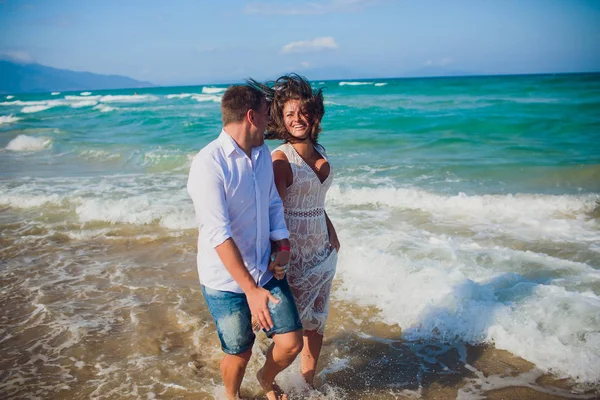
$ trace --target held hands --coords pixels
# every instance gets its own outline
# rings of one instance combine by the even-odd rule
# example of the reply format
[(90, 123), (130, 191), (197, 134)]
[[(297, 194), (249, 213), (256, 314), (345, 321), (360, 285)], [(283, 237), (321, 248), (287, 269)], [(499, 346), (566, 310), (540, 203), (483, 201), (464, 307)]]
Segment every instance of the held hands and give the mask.
[(276, 279), (281, 280), (284, 278), (287, 271), (287, 265), (290, 259), (290, 255), (289, 250), (285, 249), (281, 249), (281, 250), (271, 256), (271, 262), (269, 266), (269, 269), (273, 274)]
[[(268, 290), (258, 287), (246, 294), (252, 317), (252, 328), (255, 332), (261, 329), (270, 330), (273, 326), (268, 307), (268, 300), (276, 304), (280, 301), (274, 297)], [(279, 252), (271, 254), (271, 261), (269, 267), (276, 279), (280, 280), (284, 278), (290, 258), (289, 248), (278, 251)]]

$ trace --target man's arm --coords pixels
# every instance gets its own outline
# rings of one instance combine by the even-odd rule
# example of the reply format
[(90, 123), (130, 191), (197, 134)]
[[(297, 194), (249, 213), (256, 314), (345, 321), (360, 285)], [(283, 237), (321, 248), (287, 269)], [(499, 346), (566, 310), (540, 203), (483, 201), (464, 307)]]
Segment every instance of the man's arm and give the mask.
[(261, 328), (268, 330), (272, 328), (273, 324), (268, 307), (268, 300), (276, 304), (280, 301), (272, 295), (269, 291), (257, 285), (253, 278), (245, 266), (241, 255), (238, 248), (233, 239), (229, 238), (215, 248), (222, 262), (235, 281), (239, 284), (246, 296), (252, 314), (259, 322)]
[(225, 192), (224, 177), (216, 161), (212, 160), (205, 155), (196, 157), (192, 163), (187, 188), (195, 207), (197, 222), (213, 247), (227, 270), (246, 295), (252, 315), (256, 317), (263, 329), (270, 329), (273, 325), (267, 305), (269, 300), (275, 303), (279, 302), (270, 292), (258, 286), (245, 266), (240, 252), (232, 237)]

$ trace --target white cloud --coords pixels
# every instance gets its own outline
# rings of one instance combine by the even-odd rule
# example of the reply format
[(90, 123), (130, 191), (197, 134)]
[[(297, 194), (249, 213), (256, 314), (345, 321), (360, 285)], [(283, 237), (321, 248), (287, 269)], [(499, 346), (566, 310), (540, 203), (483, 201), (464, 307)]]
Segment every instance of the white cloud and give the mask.
[(250, 3), (245, 7), (244, 12), (248, 14), (286, 15), (309, 15), (333, 13), (352, 12), (360, 11), (364, 8), (382, 0), (330, 0), (328, 1), (314, 1), (299, 5), (282, 4), (277, 2), (256, 2)]
[(339, 48), (333, 37), (320, 37), (312, 40), (304, 41), (299, 41), (290, 43), (283, 46), (280, 52), (283, 54), (297, 53), (301, 53), (314, 52), (326, 50), (334, 50)]
[(35, 63), (35, 58), (31, 54), (25, 51), (0, 51), (0, 58), (3, 59), (8, 59), (8, 60), (20, 63)]
[(301, 68), (306, 69), (308, 69), (312, 67), (312, 64), (310, 62), (304, 61), (300, 63)]

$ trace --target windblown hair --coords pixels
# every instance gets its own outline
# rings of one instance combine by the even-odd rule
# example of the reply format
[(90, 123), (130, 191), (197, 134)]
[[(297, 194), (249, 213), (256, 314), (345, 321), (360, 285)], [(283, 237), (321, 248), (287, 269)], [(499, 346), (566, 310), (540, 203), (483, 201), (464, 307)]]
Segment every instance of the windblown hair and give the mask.
[(265, 96), (263, 91), (251, 84), (246, 85), (237, 85), (231, 86), (224, 92), (221, 103), (222, 122), (224, 126), (230, 123), (234, 123), (243, 121), (246, 115), (247, 111), (251, 109), (257, 111), (260, 109), (261, 103)]
[(308, 80), (297, 74), (294, 73), (282, 76), (275, 81), (272, 87), (250, 79), (246, 83), (259, 89), (264, 92), (268, 102), (270, 102), (270, 121), (266, 129), (265, 139), (278, 139), (287, 142), (294, 142), (295, 138), (290, 134), (285, 126), (283, 112), (285, 104), (291, 100), (299, 100), (301, 112), (306, 116), (309, 126), (310, 135), (312, 142), (316, 144), (321, 128), (320, 124), (325, 111), (324, 108), (322, 89), (313, 90)]

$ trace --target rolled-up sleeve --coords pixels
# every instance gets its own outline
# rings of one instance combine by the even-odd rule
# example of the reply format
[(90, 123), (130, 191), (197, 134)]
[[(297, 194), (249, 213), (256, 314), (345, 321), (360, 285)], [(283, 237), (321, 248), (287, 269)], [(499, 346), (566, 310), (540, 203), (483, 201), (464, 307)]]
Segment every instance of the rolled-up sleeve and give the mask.
[(277, 241), (289, 238), (289, 232), (286, 226), (284, 215), (284, 210), (283, 203), (278, 193), (273, 177), (273, 174), (271, 170), (270, 179), (270, 188), (269, 192), (270, 198), (269, 212), (270, 228), (270, 240)]
[(187, 184), (187, 190), (194, 204), (196, 219), (201, 235), (205, 236), (209, 243), (214, 248), (221, 244), (227, 239), (232, 237), (229, 215), (226, 200), (223, 172), (216, 161), (211, 159), (209, 155), (201, 153), (194, 158), (191, 166)]

